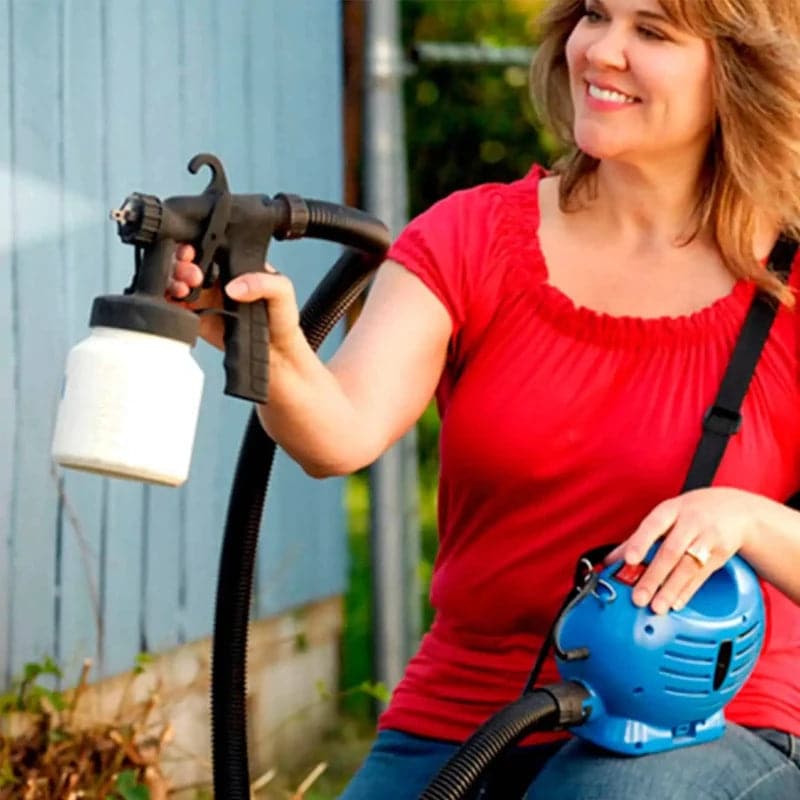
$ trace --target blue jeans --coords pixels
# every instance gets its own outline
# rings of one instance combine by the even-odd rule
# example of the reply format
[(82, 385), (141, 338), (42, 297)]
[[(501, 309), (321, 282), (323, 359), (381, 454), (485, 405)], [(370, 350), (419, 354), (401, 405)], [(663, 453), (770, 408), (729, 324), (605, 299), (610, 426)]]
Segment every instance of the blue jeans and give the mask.
[[(503, 766), (504, 784), (492, 783), (494, 800), (517, 800), (529, 786), (525, 800), (787, 800), (800, 797), (800, 740), (788, 734), (770, 730), (753, 731), (729, 724), (724, 737), (714, 742), (643, 757), (616, 756), (576, 738), (565, 744), (517, 749)], [(418, 737), (391, 730), (383, 730), (364, 763), (339, 800), (416, 800), (441, 767), (459, 749), (457, 744)]]

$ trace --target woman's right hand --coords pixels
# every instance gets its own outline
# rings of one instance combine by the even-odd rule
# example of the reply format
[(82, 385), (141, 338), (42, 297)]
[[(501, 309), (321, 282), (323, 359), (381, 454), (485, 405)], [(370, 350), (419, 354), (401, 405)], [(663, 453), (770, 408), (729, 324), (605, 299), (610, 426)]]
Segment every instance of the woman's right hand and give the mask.
[[(302, 336), (299, 325), (299, 312), (293, 286), (290, 280), (266, 263), (263, 271), (240, 275), (225, 286), (224, 291), (229, 298), (238, 302), (251, 302), (262, 301), (267, 303), (270, 334), (270, 349), (280, 351), (292, 346), (298, 335)], [(194, 262), (195, 252), (191, 245), (183, 244), (176, 248), (173, 275), (169, 288), (169, 296), (179, 303), (203, 283), (203, 272)], [(224, 321), (222, 315), (217, 313), (208, 313), (200, 315), (200, 335), (211, 344), (220, 349), (224, 349)], [(195, 301), (183, 304), (192, 310), (223, 309), (223, 289), (218, 283), (208, 289), (203, 289)]]

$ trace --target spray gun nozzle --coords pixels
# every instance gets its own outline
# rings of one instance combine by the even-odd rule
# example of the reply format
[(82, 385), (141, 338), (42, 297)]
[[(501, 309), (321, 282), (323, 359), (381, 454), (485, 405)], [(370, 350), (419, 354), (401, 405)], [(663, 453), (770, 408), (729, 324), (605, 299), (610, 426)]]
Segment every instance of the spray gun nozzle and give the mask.
[(130, 202), (126, 202), (121, 208), (111, 210), (109, 215), (110, 219), (121, 225), (125, 225), (131, 223), (136, 222), (139, 216), (135, 208)]

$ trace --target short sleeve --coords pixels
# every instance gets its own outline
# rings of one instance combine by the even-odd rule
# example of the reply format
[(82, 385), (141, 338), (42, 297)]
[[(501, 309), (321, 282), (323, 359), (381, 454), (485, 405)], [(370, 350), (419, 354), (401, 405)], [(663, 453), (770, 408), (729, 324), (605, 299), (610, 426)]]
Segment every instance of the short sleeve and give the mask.
[(499, 185), (486, 184), (469, 190), (457, 192), (440, 201), (410, 222), (401, 233), (389, 251), (388, 258), (401, 264), (422, 280), (444, 305), (450, 315), (453, 325), (452, 345), (457, 349), (465, 323), (477, 301), (484, 305), (489, 299), (494, 281), (490, 278), (496, 264), (491, 257), (492, 240), (497, 221), (498, 204), (502, 202)]

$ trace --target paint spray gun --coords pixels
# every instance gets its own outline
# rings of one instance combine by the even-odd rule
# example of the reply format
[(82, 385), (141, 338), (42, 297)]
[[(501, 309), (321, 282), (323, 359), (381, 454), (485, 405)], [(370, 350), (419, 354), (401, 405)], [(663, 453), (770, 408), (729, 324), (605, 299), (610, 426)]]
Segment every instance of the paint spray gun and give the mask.
[[(334, 241), (372, 253), (385, 251), (390, 237), (383, 223), (359, 210), (292, 195), (231, 194), (221, 162), (211, 154), (198, 154), (187, 165), (193, 175), (204, 165), (211, 169), (212, 179), (202, 194), (163, 199), (138, 192), (128, 196), (120, 208), (111, 212), (121, 241), (135, 248), (135, 272), (131, 285), (122, 294), (96, 297), (90, 316), (91, 335), (74, 347), (68, 356), (64, 389), (58, 412), (52, 449), (54, 459), (62, 466), (176, 486), (184, 482), (188, 475), (203, 386), (203, 372), (190, 353), (199, 333), (199, 313), (221, 313), (224, 320), (225, 393), (261, 404), (267, 400), (269, 332), (266, 303), (238, 303), (225, 296), (223, 308), (198, 313), (166, 300), (177, 242), (192, 244), (204, 276), (203, 288), (263, 269), (271, 239), (286, 240), (309, 236)], [(195, 290), (186, 300), (195, 300), (199, 290)]]

